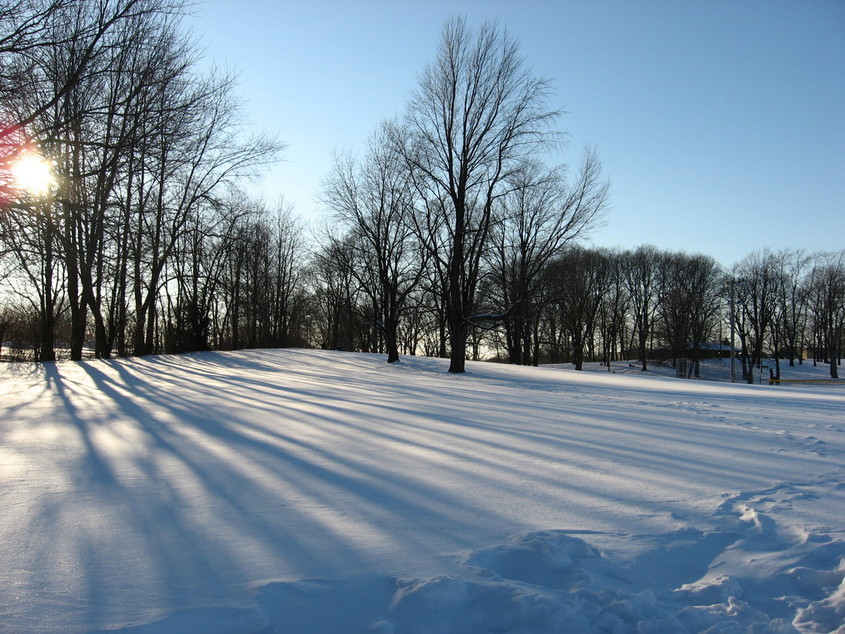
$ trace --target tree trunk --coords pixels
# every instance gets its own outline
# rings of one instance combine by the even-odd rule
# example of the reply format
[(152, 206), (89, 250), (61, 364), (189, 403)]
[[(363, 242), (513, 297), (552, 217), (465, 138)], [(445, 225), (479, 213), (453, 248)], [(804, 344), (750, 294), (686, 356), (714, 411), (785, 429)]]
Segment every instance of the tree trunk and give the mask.
[(388, 356), (387, 361), (389, 363), (394, 363), (399, 361), (399, 354), (397, 334), (398, 326), (398, 318), (385, 319), (384, 330), (384, 337)]
[(87, 314), (85, 303), (80, 295), (78, 274), (75, 253), (69, 252), (66, 256), (67, 278), (67, 294), (70, 308), (71, 320), (70, 359), (76, 361), (81, 360), (86, 328)]
[(466, 351), (466, 345), (468, 332), (466, 324), (462, 315), (454, 316), (450, 319), (450, 360), (449, 373), (465, 373)]
[(641, 371), (646, 373), (647, 369), (647, 358), (648, 354), (647, 347), (647, 340), (648, 334), (647, 330), (640, 330), (639, 343), (639, 349), (641, 360)]
[(52, 220), (48, 217), (49, 211), (45, 208), (44, 213), (45, 230), (43, 272), (43, 278), (44, 286), (41, 310), (41, 323), (39, 361), (55, 361), (56, 357), (54, 348), (55, 330), (55, 299), (53, 293), (53, 268), (54, 264), (53, 249)]

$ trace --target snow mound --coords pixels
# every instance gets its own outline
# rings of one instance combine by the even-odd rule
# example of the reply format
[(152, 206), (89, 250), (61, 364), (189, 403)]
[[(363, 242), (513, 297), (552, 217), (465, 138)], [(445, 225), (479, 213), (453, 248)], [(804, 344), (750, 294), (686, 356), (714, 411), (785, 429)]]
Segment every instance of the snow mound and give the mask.
[(480, 550), (464, 558), (464, 564), (493, 573), (502, 578), (570, 591), (576, 590), (590, 583), (590, 579), (582, 566), (577, 565), (580, 560), (598, 558), (599, 552), (582, 540), (558, 531), (542, 531), (514, 537), (506, 544), (488, 549)]
[(433, 579), (413, 582), (401, 587), (393, 598), (387, 618), (379, 624), (379, 631), (385, 634), (420, 634), (432, 632), (452, 633), (477, 632), (549, 633), (587, 629), (591, 626), (592, 610), (576, 595), (559, 593), (543, 587), (469, 577), (438, 577)]
[[(650, 544), (635, 560), (609, 558), (585, 540), (555, 529), (514, 535), (502, 543), (457, 556), (458, 573), (423, 579), (362, 579), (281, 584), (262, 589), (260, 605), (271, 624), (284, 624), (280, 631), (296, 631), (305, 634), (353, 632), (384, 634), (444, 634), (506, 632), (513, 634), (591, 633), (804, 632), (833, 632), (845, 626), (845, 542), (820, 534), (800, 534), (779, 525), (766, 511), (810, 499), (801, 485), (783, 484), (763, 491), (734, 494), (713, 513), (711, 530), (673, 530), (663, 535), (639, 536)], [(694, 578), (675, 587), (673, 583), (684, 575)]]
[[(666, 591), (659, 583), (650, 588), (639, 582), (636, 564), (609, 559), (583, 540), (560, 531), (540, 531), (514, 536), (504, 543), (460, 556), (461, 569), (455, 574), (408, 580), (367, 576), (330, 580), (307, 580), (266, 584), (257, 591), (254, 610), (193, 610), (147, 626), (128, 628), (122, 632), (158, 634), (183, 631), (322, 634), (453, 634), (503, 632), (513, 634), (600, 633), (784, 632), (834, 632), (845, 623), (845, 564), (841, 560), (834, 570), (794, 567), (764, 582), (748, 580), (751, 591), (745, 591), (740, 580), (727, 574), (702, 579)], [(766, 596), (789, 581), (793, 590), (803, 588), (804, 597), (817, 596), (818, 600), (808, 602), (795, 594), (790, 600), (806, 605), (796, 611), (774, 606), (775, 615), (765, 612)], [(824, 566), (843, 553), (843, 542), (830, 542), (806, 551), (801, 560)], [(653, 578), (664, 580), (673, 564), (689, 565), (668, 559)], [(749, 521), (748, 534), (757, 533), (757, 524)]]
[[(811, 632), (840, 632), (845, 631), (845, 597), (845, 579), (843, 579), (836, 592), (822, 600), (810, 603), (806, 608), (800, 609), (793, 623), (805, 630)], [(838, 576), (842, 577), (842, 567)]]
[(681, 586), (675, 591), (677, 596), (688, 600), (695, 605), (708, 605), (727, 602), (731, 597), (741, 598), (744, 593), (742, 586), (736, 579), (728, 575), (719, 575), (714, 579), (705, 581), (701, 580)]
[[(773, 617), (738, 597), (744, 593), (740, 582), (729, 576), (688, 584), (667, 593), (658, 585), (652, 588), (637, 586), (636, 571), (628, 562), (615, 562), (604, 557), (585, 541), (557, 531), (543, 531), (513, 537), (504, 544), (472, 553), (462, 559), (474, 575), (463, 577), (445, 577), (409, 583), (398, 590), (392, 602), (388, 619), (382, 622), (378, 631), (391, 634), (414, 634), (426, 632), (568, 632), (577, 633), (614, 632), (797, 632), (789, 618)], [(842, 621), (837, 609), (838, 596), (834, 595), (807, 608), (796, 621), (809, 627), (806, 631), (831, 631)], [(673, 561), (665, 560), (664, 566), (671, 569)], [(657, 574), (656, 579), (665, 579), (667, 575)]]

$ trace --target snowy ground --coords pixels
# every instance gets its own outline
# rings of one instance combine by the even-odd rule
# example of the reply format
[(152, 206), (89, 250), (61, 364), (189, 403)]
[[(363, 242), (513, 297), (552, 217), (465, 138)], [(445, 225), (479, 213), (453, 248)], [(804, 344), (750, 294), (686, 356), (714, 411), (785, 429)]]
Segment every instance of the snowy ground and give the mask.
[(845, 632), (845, 385), (753, 386), (678, 380), (617, 369), (617, 373), (470, 364), (467, 376), (448, 376), (443, 360), (411, 358), (389, 367), (382, 356), (302, 350), (278, 350), (154, 357), (121, 361), (3, 366), (0, 377), (0, 632), (129, 632), (454, 633), (509, 632)]

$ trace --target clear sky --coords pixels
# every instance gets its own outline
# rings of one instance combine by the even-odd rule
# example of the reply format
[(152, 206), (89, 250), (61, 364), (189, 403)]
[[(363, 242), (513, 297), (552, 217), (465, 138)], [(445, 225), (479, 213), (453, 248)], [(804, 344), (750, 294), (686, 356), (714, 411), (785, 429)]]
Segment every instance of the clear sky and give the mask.
[(288, 144), (281, 161), (259, 184), (268, 201), (282, 193), (304, 219), (316, 222), (322, 213), (315, 197), (331, 166), (333, 150), (360, 152), (380, 120), (399, 116), (424, 64), (435, 57), (442, 24), (450, 17), (463, 14), (471, 25), (494, 19), (521, 43), (521, 53), (537, 75), (551, 80), (555, 95), (551, 105), (567, 112), (558, 123), (569, 139), (561, 160), (575, 165), (586, 143), (596, 147), (612, 184), (611, 207), (605, 226), (592, 234), (593, 245), (632, 248), (649, 242), (663, 249), (708, 253), (727, 266), (758, 249), (802, 248), (809, 251), (845, 249), (845, 0), (475, 0), (276, 0), (199, 0), (191, 23), (211, 62), (240, 72), (239, 90), (251, 121)]

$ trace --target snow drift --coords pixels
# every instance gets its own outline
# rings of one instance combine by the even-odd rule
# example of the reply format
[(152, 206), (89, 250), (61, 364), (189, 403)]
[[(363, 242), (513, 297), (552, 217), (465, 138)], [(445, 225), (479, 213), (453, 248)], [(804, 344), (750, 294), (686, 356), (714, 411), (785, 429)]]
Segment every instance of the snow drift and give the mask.
[(11, 632), (381, 632), (831, 632), (845, 625), (845, 466), (845, 395), (840, 386), (780, 387), (713, 384), (644, 376), (470, 364), (468, 376), (448, 376), (440, 359), (409, 358), (389, 367), (382, 356), (284, 349), (0, 368), (0, 500), (0, 630)]

